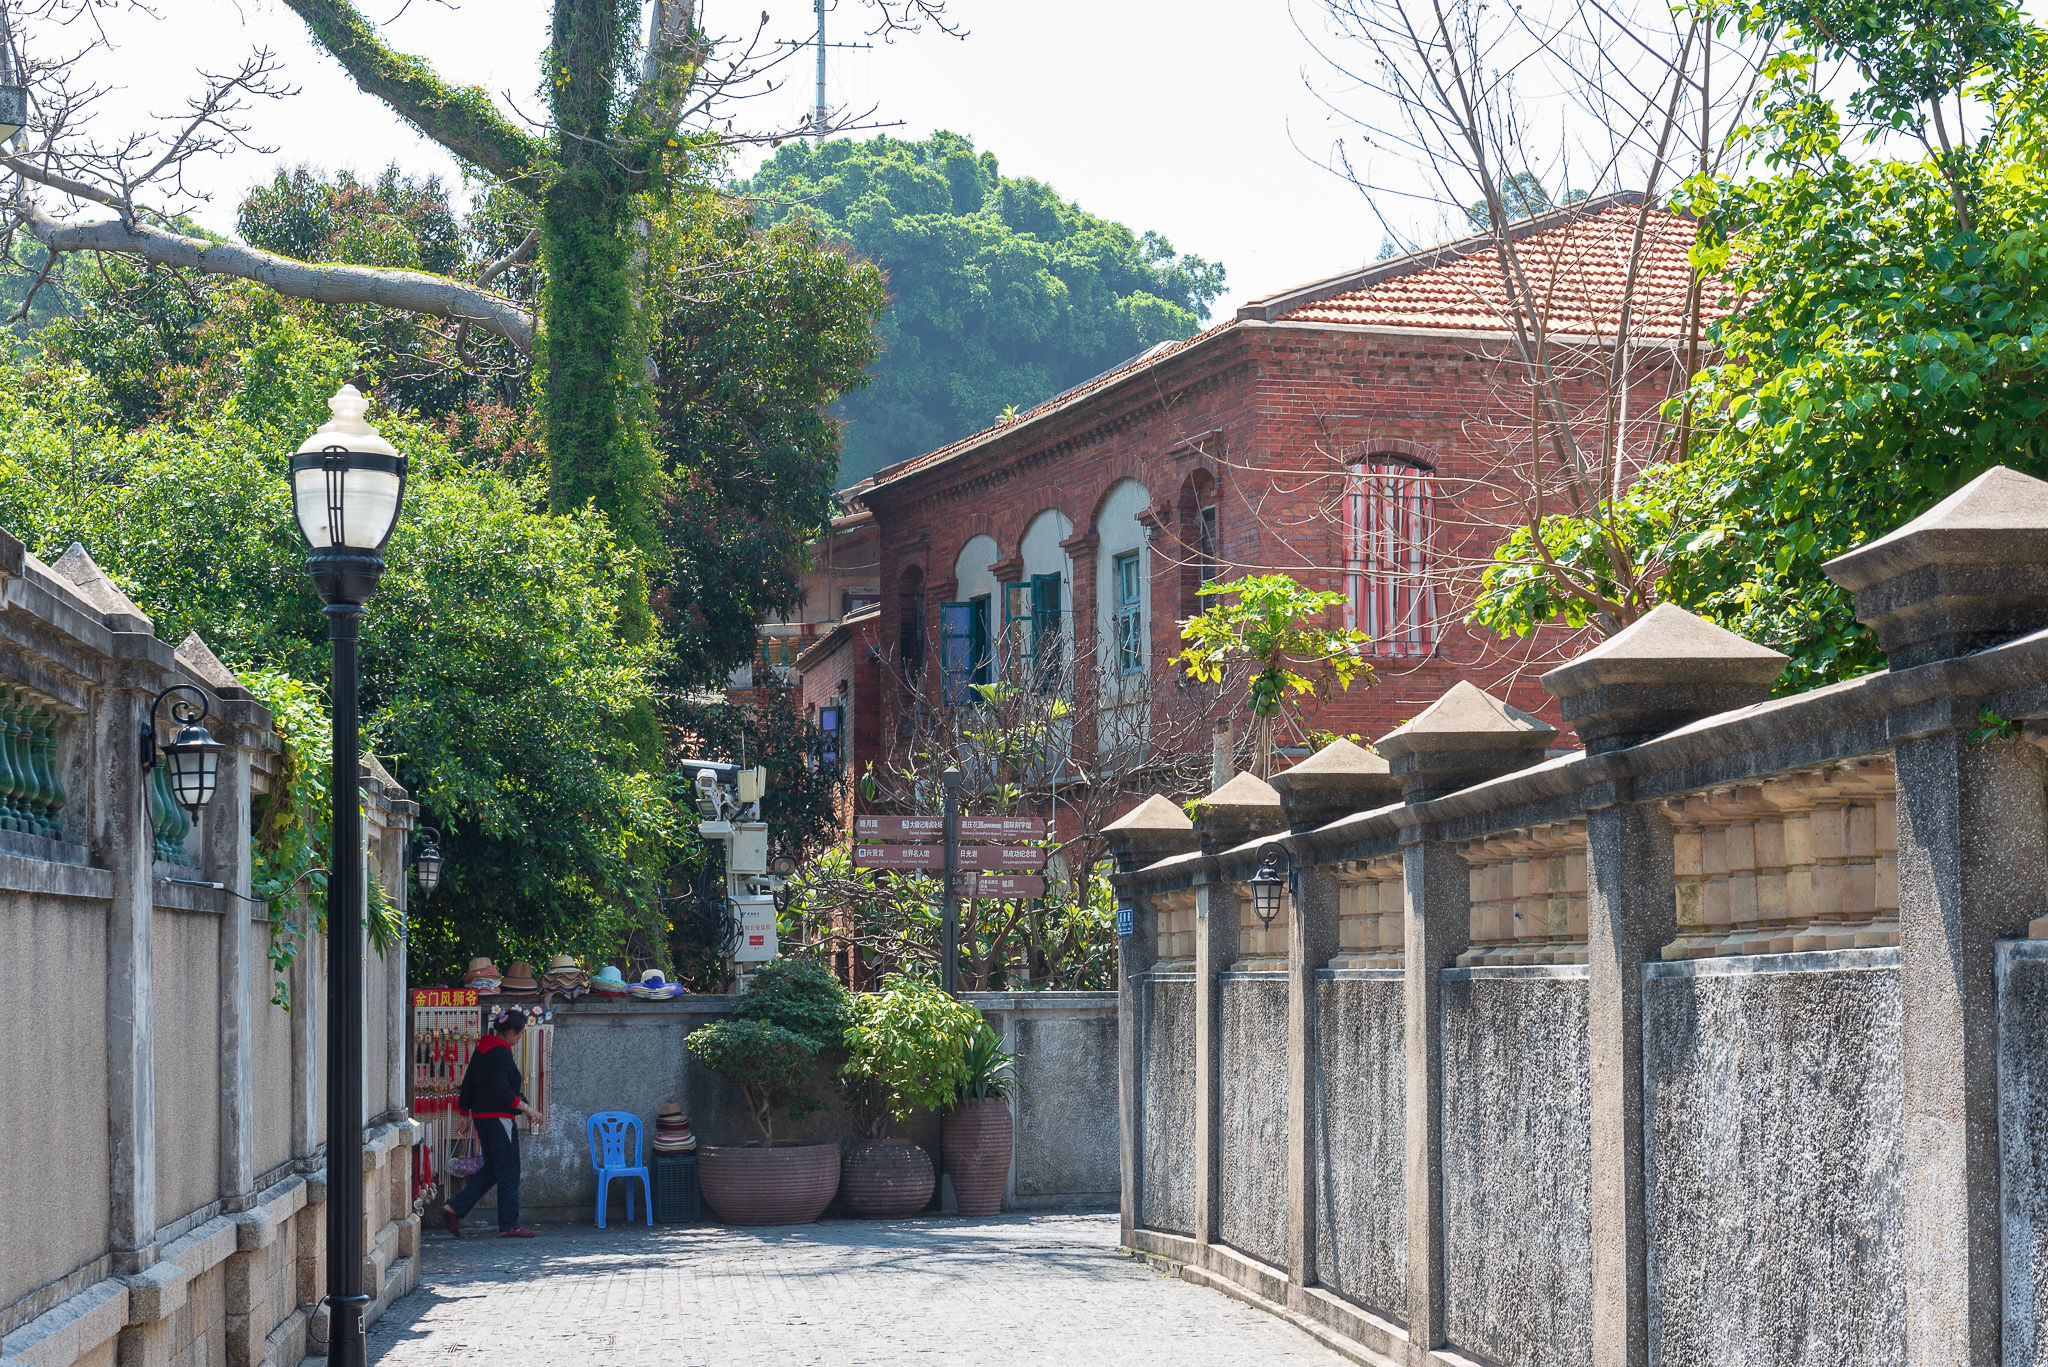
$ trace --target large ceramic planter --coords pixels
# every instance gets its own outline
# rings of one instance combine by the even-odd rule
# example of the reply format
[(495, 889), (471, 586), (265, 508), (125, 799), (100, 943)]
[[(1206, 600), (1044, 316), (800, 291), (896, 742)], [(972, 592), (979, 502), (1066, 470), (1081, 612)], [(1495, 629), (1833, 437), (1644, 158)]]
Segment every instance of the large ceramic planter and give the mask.
[(841, 1157), (837, 1143), (769, 1147), (747, 1146), (705, 1146), (698, 1149), (700, 1190), (705, 1200), (725, 1224), (750, 1226), (800, 1224), (816, 1221), (838, 1191)]
[(1006, 1097), (965, 1101), (945, 1114), (942, 1121), (943, 1154), (946, 1174), (952, 1180), (959, 1214), (971, 1216), (991, 1216), (1000, 1212), (1010, 1166), (1013, 1136), (1012, 1119)]
[(863, 1217), (880, 1219), (900, 1218), (915, 1214), (928, 1206), (936, 1180), (930, 1157), (922, 1148), (905, 1138), (885, 1138), (856, 1141), (843, 1159), (839, 1190), (848, 1208)]

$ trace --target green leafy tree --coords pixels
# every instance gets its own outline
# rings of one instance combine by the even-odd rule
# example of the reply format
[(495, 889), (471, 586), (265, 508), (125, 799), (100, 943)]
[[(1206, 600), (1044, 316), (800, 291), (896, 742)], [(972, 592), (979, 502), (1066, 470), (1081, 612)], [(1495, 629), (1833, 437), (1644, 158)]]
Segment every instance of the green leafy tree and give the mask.
[[(617, 629), (618, 582), (632, 563), (596, 513), (546, 514), (543, 482), (464, 462), (436, 432), (400, 415), (378, 414), (380, 429), (413, 460), (407, 499), (362, 651), (366, 738), (447, 836), (443, 887), (412, 918), (414, 962), (426, 982), (458, 970), (468, 954), (610, 950), (625, 917), (650, 915), (671, 812), (658, 777), (645, 773), (622, 725), (649, 687), (653, 647), (624, 643)], [(329, 653), (278, 461), (323, 417), (325, 396), (359, 369), (355, 346), (261, 292), (241, 287), (234, 324), (208, 334), (212, 346), (238, 332), (240, 344), (187, 369), (163, 418), (131, 433), (91, 374), (58, 362), (0, 370), (0, 523), (45, 557), (79, 540), (171, 640), (197, 629), (232, 668), (296, 680), (266, 685), (301, 747), (320, 726), (301, 714), (306, 691), (325, 685)], [(272, 877), (303, 873), (284, 821), (318, 846), (322, 798), (295, 814), (270, 813)]]
[(1277, 725), (1285, 711), (1332, 681), (1343, 690), (1362, 675), (1370, 685), (1374, 672), (1360, 652), (1372, 638), (1354, 628), (1320, 625), (1322, 619), (1345, 602), (1342, 593), (1310, 590), (1285, 574), (1250, 575), (1225, 583), (1205, 583), (1199, 591), (1205, 597), (1227, 598), (1181, 624), (1185, 648), (1172, 659), (1196, 682), (1216, 684), (1239, 665), (1250, 668), (1246, 700), (1257, 727), (1253, 760), (1261, 777), (1270, 777)]
[(979, 1011), (924, 978), (902, 976), (891, 978), (880, 992), (860, 994), (852, 999), (850, 1022), (846, 1030), (847, 1057), (840, 1071), (866, 1096), (871, 1138), (883, 1136), (890, 1121), (906, 1124), (918, 1109), (939, 1110), (955, 1100), (968, 1080), (967, 1051), (980, 1032), (988, 1028)]
[[(1718, 329), (1719, 358), (1678, 401), (1699, 414), (1699, 433), (1687, 458), (1653, 469), (1616, 503), (1612, 525), (1627, 528), (1635, 560), (1658, 567), (1657, 593), (1794, 657), (1780, 688), (1791, 691), (1874, 668), (1883, 657), (1823, 568), (1827, 560), (1906, 522), (1996, 462), (2048, 475), (2039, 433), (2048, 411), (2048, 374), (2040, 360), (2048, 331), (2048, 36), (2016, 6), (1996, 0), (1944, 0), (1909, 7), (1774, 0), (1744, 15), (1750, 29), (1775, 28), (1792, 46), (1772, 64), (1753, 127), (1754, 172), (1692, 182), (1689, 202), (1703, 223), (1697, 261), (1722, 275), (1744, 305)], [(1474, 615), (1504, 632), (1579, 615), (1548, 574), (1531, 571), (1527, 532), (1503, 547)], [(1608, 551), (1581, 517), (1549, 519), (1541, 534), (1561, 565), (1597, 580)], [(1825, 86), (1830, 68), (1846, 61), (1863, 81), (1841, 102)], [(1921, 155), (1900, 155), (1901, 137), (1921, 146)]]
[(1176, 251), (1156, 233), (1137, 233), (1089, 214), (1039, 181), (1001, 176), (996, 158), (958, 134), (941, 132), (922, 142), (888, 138), (792, 143), (781, 148), (741, 189), (761, 199), (764, 222), (803, 216), (887, 270), (891, 304), (881, 326), (885, 352), (870, 387), (838, 405), (849, 424), (840, 475), (843, 485), (991, 424), (1009, 408), (1026, 408), (1159, 342), (1191, 336), (1224, 286), (1223, 267)]

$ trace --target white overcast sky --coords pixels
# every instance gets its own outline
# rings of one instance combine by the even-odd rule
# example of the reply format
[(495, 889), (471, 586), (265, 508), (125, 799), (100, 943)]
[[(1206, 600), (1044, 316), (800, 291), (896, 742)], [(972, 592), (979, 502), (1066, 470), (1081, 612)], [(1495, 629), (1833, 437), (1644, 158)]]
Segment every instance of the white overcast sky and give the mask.
[[(951, 128), (997, 154), (1006, 174), (1037, 176), (1093, 213), (1164, 234), (1178, 249), (1223, 262), (1230, 278), (1216, 317), (1239, 301), (1359, 265), (1379, 248), (1383, 231), (1360, 195), (1296, 148), (1326, 148), (1331, 126), (1301, 76), (1316, 60), (1279, 0), (951, 0), (965, 39), (926, 32), (868, 50), (831, 52), (831, 100), (904, 125), (891, 134), (914, 137)], [(196, 215), (211, 228), (230, 232), (239, 193), (283, 162), (373, 172), (390, 162), (454, 176), (453, 161), (355, 88), (311, 43), (301, 22), (277, 0), (157, 0), (158, 19), (118, 12), (106, 22), (118, 48), (93, 57), (93, 74), (110, 86), (105, 127), (177, 111), (200, 70), (229, 67), (254, 45), (274, 49), (299, 95), (254, 111), (255, 136), (280, 150), (274, 156), (243, 151), (195, 175), (215, 196)], [(398, 46), (428, 56), (452, 81), (479, 85), (536, 117), (537, 59), (546, 37), (547, 0), (413, 0), (386, 32)], [(788, 122), (810, 105), (815, 74), (807, 52), (785, 67), (786, 87), (757, 101), (751, 120)], [(810, 0), (769, 0), (770, 36), (807, 39), (813, 28)], [(872, 14), (856, 0), (839, 0), (827, 23), (831, 40), (865, 41)], [(707, 18), (716, 31), (752, 24), (761, 8), (747, 0), (707, 0)], [(392, 18), (406, 0), (367, 0), (364, 11), (379, 22)]]

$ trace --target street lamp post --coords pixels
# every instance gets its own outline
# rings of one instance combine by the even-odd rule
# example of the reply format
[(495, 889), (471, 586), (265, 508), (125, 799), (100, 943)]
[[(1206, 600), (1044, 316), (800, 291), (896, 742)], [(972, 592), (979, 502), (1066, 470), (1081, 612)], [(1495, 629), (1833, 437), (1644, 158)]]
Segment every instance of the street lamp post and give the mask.
[(368, 401), (352, 386), (345, 386), (328, 401), (332, 416), (290, 459), (290, 483), (295, 515), (309, 550), (308, 567), (325, 607), (332, 652), (333, 816), (328, 900), (329, 974), (327, 1061), (327, 1259), (330, 1362), (336, 1367), (364, 1367), (362, 1250), (363, 1192), (361, 1177), (363, 1110), (363, 860), (361, 843), (357, 650), (360, 624), (384, 567), (381, 552), (395, 525), (404, 493), (406, 460), (364, 420)]

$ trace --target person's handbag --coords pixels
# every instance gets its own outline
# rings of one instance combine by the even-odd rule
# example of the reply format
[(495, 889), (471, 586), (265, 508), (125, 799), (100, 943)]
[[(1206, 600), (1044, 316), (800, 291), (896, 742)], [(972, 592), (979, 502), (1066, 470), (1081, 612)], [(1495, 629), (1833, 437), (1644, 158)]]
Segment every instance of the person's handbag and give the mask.
[(449, 1165), (452, 1175), (461, 1179), (472, 1177), (483, 1167), (485, 1161), (473, 1122), (470, 1132), (466, 1137), (466, 1149), (451, 1158)]

